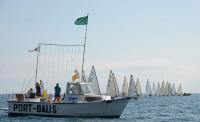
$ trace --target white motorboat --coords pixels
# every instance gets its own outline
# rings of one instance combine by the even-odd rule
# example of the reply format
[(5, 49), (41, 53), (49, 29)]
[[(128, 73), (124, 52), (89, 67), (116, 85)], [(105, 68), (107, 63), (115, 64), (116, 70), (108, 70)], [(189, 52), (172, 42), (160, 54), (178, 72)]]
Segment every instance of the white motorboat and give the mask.
[[(90, 83), (76, 82), (68, 82), (67, 85), (66, 93), (66, 97), (64, 98), (63, 102), (59, 103), (55, 103), (47, 101), (44, 101), (43, 98), (29, 98), (27, 99), (22, 97), (22, 99), (10, 100), (8, 102), (8, 115), (11, 116), (19, 116), (30, 115), (47, 116), (68, 117), (66, 116), (77, 117), (120, 117), (129, 100), (132, 98), (128, 97), (125, 97), (121, 98), (111, 99), (110, 96), (98, 95), (92, 94), (92, 88)], [(83, 91), (84, 87), (85, 87), (89, 88), (87, 90)]]

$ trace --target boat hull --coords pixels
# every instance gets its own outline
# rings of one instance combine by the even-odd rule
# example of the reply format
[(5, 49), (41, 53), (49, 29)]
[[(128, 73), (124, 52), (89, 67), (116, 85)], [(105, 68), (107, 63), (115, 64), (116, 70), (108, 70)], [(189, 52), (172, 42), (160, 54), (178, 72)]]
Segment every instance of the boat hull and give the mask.
[(8, 102), (8, 115), (11, 116), (22, 116), (29, 115), (46, 116), (65, 117), (111, 117), (120, 117), (120, 116), (122, 113), (127, 104), (130, 99), (129, 97), (125, 98), (111, 100), (101, 101), (90, 102), (80, 103), (55, 103), (29, 102), (9, 101)]

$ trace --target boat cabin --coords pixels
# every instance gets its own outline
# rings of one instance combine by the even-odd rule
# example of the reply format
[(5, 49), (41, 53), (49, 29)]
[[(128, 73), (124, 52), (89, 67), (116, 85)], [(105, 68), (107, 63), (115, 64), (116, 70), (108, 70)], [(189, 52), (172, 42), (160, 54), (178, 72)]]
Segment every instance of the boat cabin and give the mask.
[(66, 95), (65, 102), (76, 102), (91, 101), (98, 101), (102, 100), (101, 95), (96, 95), (92, 87), (92, 83), (88, 83), (75, 81), (69, 81), (71, 82), (67, 82)]

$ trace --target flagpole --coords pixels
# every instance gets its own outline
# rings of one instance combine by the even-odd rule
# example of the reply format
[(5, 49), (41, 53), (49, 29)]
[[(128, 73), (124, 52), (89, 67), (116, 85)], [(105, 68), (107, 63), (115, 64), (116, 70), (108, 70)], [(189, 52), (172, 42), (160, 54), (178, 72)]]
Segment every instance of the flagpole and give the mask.
[[(82, 66), (82, 74), (84, 69), (84, 64), (85, 54), (85, 50), (87, 37), (87, 27), (88, 21), (86, 25), (85, 36), (84, 44), (83, 47), (84, 45), (83, 53)], [(88, 13), (87, 16), (89, 15)]]

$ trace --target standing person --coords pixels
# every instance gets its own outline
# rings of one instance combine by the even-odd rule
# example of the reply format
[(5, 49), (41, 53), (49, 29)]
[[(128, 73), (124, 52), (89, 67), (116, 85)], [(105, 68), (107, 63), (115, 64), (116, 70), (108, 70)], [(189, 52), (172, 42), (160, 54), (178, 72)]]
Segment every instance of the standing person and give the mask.
[(41, 90), (40, 85), (37, 81), (36, 86), (36, 96), (40, 97), (41, 95)]
[(40, 88), (41, 96), (43, 96), (44, 90), (44, 84), (42, 80), (40, 80)]
[(61, 94), (61, 87), (60, 89), (58, 82), (54, 88), (55, 92), (54, 98), (55, 96), (54, 101), (55, 103), (56, 101), (56, 99), (59, 104), (61, 100), (60, 92)]

